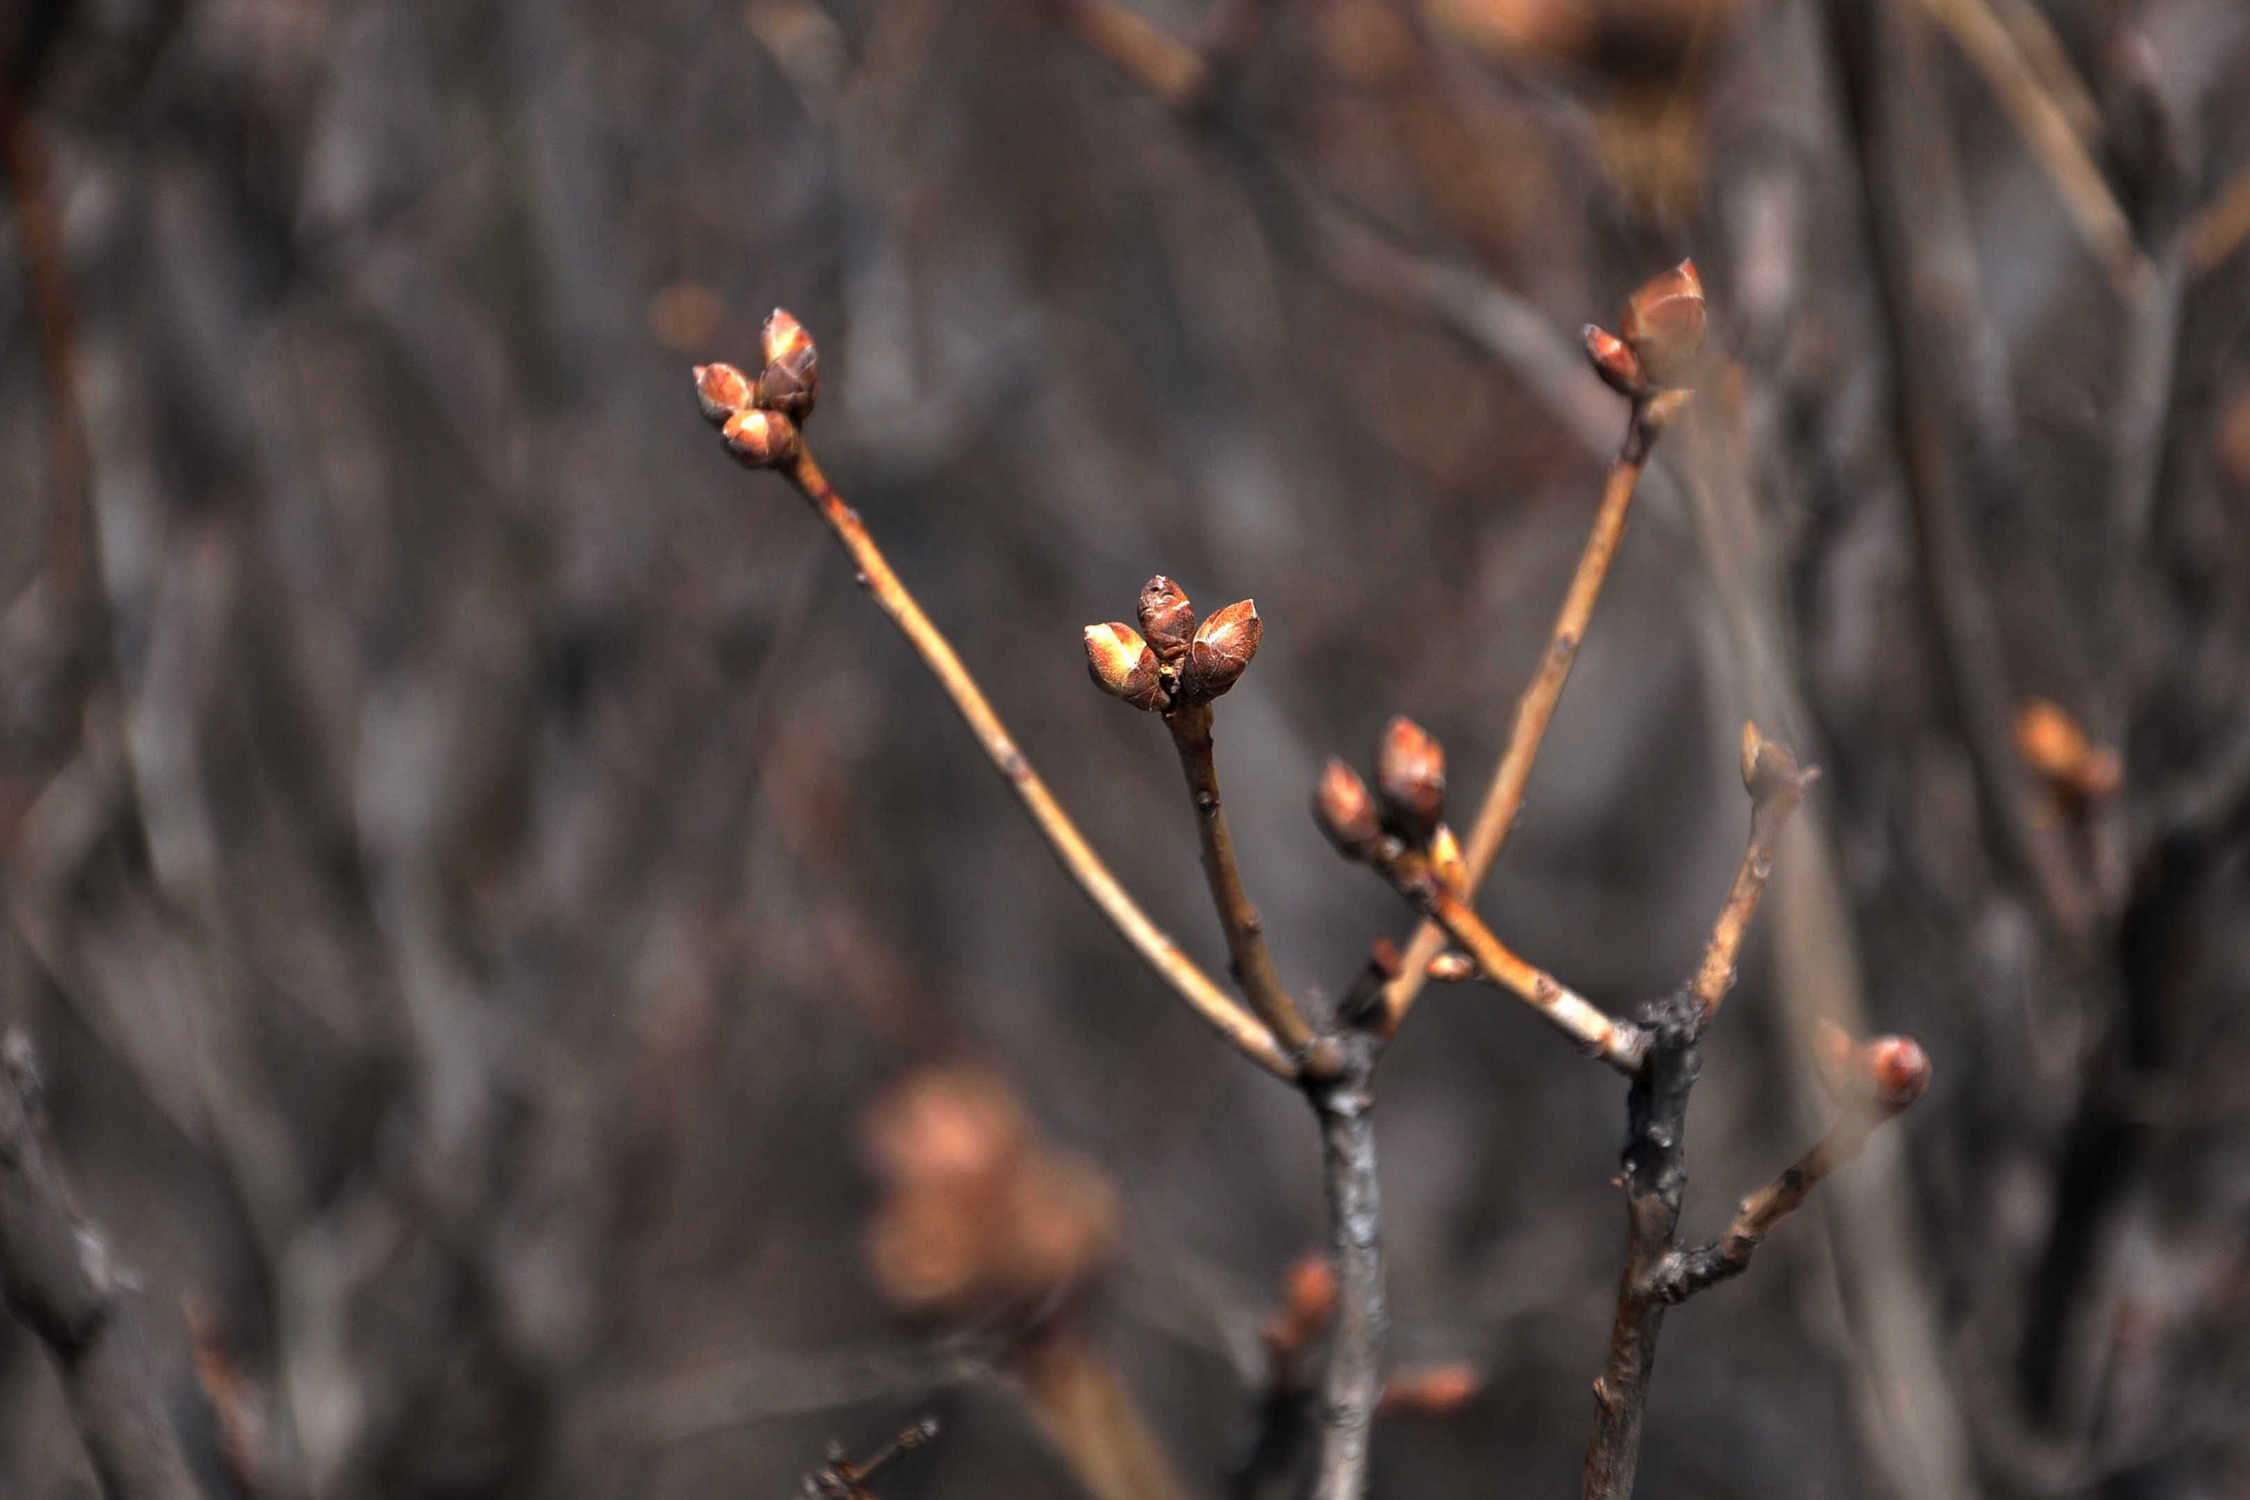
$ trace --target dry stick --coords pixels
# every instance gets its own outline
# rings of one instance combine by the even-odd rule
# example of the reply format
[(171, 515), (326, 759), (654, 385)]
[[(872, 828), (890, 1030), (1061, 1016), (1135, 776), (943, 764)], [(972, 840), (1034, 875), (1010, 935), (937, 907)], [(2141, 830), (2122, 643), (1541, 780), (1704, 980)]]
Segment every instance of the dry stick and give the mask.
[(1221, 798), (1213, 751), (1213, 709), (1209, 703), (1181, 708), (1165, 715), (1195, 807), (1207, 880), (1226, 936), (1232, 973), (1259, 1017), (1291, 1056), (1303, 1056), (1315, 1039), (1281, 981), (1264, 940), (1262, 923), (1243, 886)]
[[(1628, 1133), (1621, 1173), (1628, 1201), (1628, 1247), (1604, 1374), (1595, 1383), (1597, 1414), (1583, 1477), (1582, 1500), (1629, 1500), (1637, 1468), (1650, 1374), (1668, 1298), (1664, 1280), (1677, 1254), (1677, 1228), (1686, 1177), (1684, 1146), (1686, 1107), (1700, 1067), (1700, 1038), (1732, 972), (1734, 949), (1763, 892), (1765, 878), (1744, 875), (1770, 862), (1771, 848), (1810, 779), (1781, 747), (1764, 743), (1750, 730), (1745, 733), (1745, 781), (1754, 800), (1750, 843), (1694, 984), (1651, 1003), (1639, 1020), (1648, 1045), (1628, 1095)], [(1707, 998), (1704, 979), (1715, 971), (1721, 977)], [(1714, 971), (1713, 954), (1724, 956)]]
[[(1625, 440), (1609, 472), (1601, 502), (1553, 627), (1539, 668), (1520, 699), (1512, 733), (1471, 831), (1465, 853), (1467, 895), (1473, 897), (1500, 852), (1519, 812), (1532, 767), (1582, 641), (1623, 532), (1638, 482), (1656, 435), (1636, 403)], [(1417, 930), (1406, 950), (1402, 972), (1386, 989), (1385, 1006), (1386, 1029), (1395, 1031), (1428, 979), (1429, 963), (1443, 948), (1445, 932), (1434, 919)]]
[(1099, 910), (1152, 968), (1205, 1020), (1240, 1051), (1280, 1078), (1295, 1078), (1298, 1068), (1262, 1023), (1216, 985), (1140, 908), (1084, 838), (1022, 753), (951, 646), (900, 581), (854, 511), (833, 489), (805, 446), (780, 470), (807, 498), (854, 561), (860, 579), (947, 692), (997, 770), (1019, 797), (1064, 867)]
[(1948, 33), (1986, 79), (2023, 140), (2057, 187), (2075, 227), (2122, 292), (2142, 284), (2150, 267), (2134, 238), (2131, 224), (2065, 110), (2044, 87), (2005, 26), (1980, 0), (1922, 0), (1923, 7)]
[(107, 1500), (191, 1500), (197, 1492), (185, 1468), (175, 1436), (123, 1315), (116, 1273), (101, 1242), (78, 1217), (43, 1136), (36, 1081), (23, 1037), (9, 1035), (0, 1076), (0, 1292), (9, 1311), (42, 1341), (60, 1377), (71, 1414)]
[(1442, 942), (1447, 936), (1465, 950), (1481, 977), (1521, 997), (1584, 1052), (1631, 1076), (1638, 1070), (1646, 1051), (1648, 1038), (1632, 1023), (1618, 1021), (1506, 947), (1468, 904), (1433, 873), (1426, 858), (1418, 853), (1391, 854), (1379, 851), (1372, 863), (1401, 894), (1423, 911)]

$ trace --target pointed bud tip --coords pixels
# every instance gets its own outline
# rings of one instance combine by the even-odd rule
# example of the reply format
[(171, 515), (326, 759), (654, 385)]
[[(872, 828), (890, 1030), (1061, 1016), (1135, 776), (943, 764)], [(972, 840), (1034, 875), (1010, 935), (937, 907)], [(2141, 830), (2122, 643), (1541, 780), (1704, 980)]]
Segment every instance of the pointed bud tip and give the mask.
[(1649, 380), (1660, 386), (1684, 386), (1692, 381), (1706, 332), (1707, 308), (1702, 285), (1692, 260), (1686, 260), (1650, 279), (1628, 297), (1618, 332), (1637, 357)]
[(1315, 820), (1341, 853), (1351, 859), (1366, 859), (1382, 834), (1375, 803), (1361, 777), (1340, 758), (1329, 758), (1316, 785), (1314, 800)]
[(694, 366), (693, 373), (699, 409), (706, 420), (721, 426), (736, 412), (753, 404), (752, 384), (739, 369), (725, 362)]
[(734, 412), (725, 422), (721, 434), (727, 448), (740, 462), (751, 467), (774, 467), (793, 460), (799, 451), (799, 436), (793, 423), (785, 415), (753, 408)]
[(1636, 398), (1645, 393), (1647, 381), (1638, 360), (1629, 346), (1620, 338), (1597, 325), (1587, 323), (1582, 330), (1582, 339), (1589, 361), (1599, 377), (1617, 393)]
[(1121, 621), (1085, 626), (1084, 639), (1089, 676), (1104, 691), (1146, 712), (1162, 707), (1163, 691), (1158, 661), (1139, 633)]
[(1445, 787), (1445, 762), (1442, 747), (1415, 722), (1404, 716), (1393, 717), (1380, 740), (1377, 762), (1377, 788), (1386, 827), (1411, 846), (1421, 847), (1431, 840), (1443, 818)]
[(1263, 626), (1253, 600), (1240, 600), (1213, 613), (1195, 628), (1190, 640), (1187, 665), (1181, 677), (1182, 693), (1191, 701), (1212, 699), (1225, 693), (1237, 683), (1260, 648)]

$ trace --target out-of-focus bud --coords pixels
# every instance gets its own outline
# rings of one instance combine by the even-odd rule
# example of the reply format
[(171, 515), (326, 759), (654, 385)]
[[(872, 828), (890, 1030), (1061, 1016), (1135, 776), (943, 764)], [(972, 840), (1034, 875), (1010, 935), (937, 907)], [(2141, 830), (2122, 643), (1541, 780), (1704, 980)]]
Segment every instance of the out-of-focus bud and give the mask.
[(1429, 843), (1444, 817), (1445, 765), (1442, 747), (1413, 721), (1400, 715), (1390, 722), (1381, 739), (1377, 761), (1377, 787), (1383, 826), (1414, 848)]
[(1188, 654), (1196, 625), (1196, 617), (1188, 599), (1172, 579), (1162, 574), (1151, 577), (1141, 590), (1138, 607), (1138, 619), (1151, 647), (1162, 662), (1175, 662)]
[(2019, 709), (2014, 726), (2017, 752), (2031, 770), (2057, 790), (2088, 802), (2114, 795), (2122, 781), (2122, 765), (2116, 752), (2093, 743), (2078, 723), (2063, 708), (2045, 699), (2032, 699)]
[(1190, 701), (1207, 700), (1224, 694), (1241, 678), (1260, 646), (1263, 626), (1253, 600), (1241, 600), (1214, 612), (1195, 629), (1191, 639), (1187, 664), (1182, 676), (1182, 689)]
[(761, 337), (766, 364), (757, 381), (757, 403), (801, 422), (812, 413), (819, 391), (818, 349), (794, 316), (777, 307), (765, 322)]
[(1679, 265), (1651, 279), (1628, 298), (1619, 331), (1650, 381), (1659, 386), (1683, 386), (1691, 383), (1705, 334), (1706, 308), (1704, 294), (1692, 260), (1683, 260)]
[(1329, 759), (1316, 786), (1314, 801), (1315, 819), (1340, 852), (1350, 859), (1366, 859), (1382, 836), (1375, 802), (1361, 778), (1342, 759)]
[(1886, 1110), (1895, 1114), (1912, 1105), (1924, 1092), (1930, 1079), (1931, 1065), (1926, 1052), (1911, 1037), (1885, 1036), (1868, 1041), (1863, 1050), (1864, 1061), (1877, 1103)]
[(1478, 971), (1474, 960), (1467, 953), (1457, 950), (1449, 950), (1432, 956), (1427, 966), (1426, 975), (1429, 980), (1440, 982), (1461, 982), (1475, 978)]
[(1448, 825), (1440, 824), (1430, 840), (1429, 855), (1433, 872), (1443, 886), (1457, 896), (1466, 895), (1468, 877), (1463, 854), (1456, 838)]
[(789, 418), (779, 413), (752, 408), (735, 412), (724, 424), (721, 435), (729, 451), (748, 467), (773, 467), (793, 460), (799, 449), (799, 434)]
[(733, 414), (753, 404), (754, 394), (750, 380), (737, 367), (723, 363), (695, 366), (694, 372), (698, 404), (704, 418), (715, 426), (723, 426)]
[(1394, 941), (1386, 937), (1373, 939), (1370, 945), (1370, 963), (1386, 981), (1398, 979), (1404, 971), (1403, 956)]
[(1457, 1415), (1483, 1392), (1484, 1382), (1480, 1373), (1467, 1363), (1455, 1363), (1397, 1372), (1385, 1383), (1378, 1407), (1378, 1415), (1395, 1418), (1406, 1417), (1441, 1419)]
[(1741, 774), (1746, 789), (1754, 799), (1762, 800), (1771, 796), (1801, 794), (1816, 773), (1804, 770), (1788, 748), (1763, 736), (1754, 723), (1745, 720), (1741, 738)]
[(1646, 378), (1639, 361), (1629, 346), (1620, 338), (1597, 325), (1589, 324), (1583, 328), (1584, 347), (1594, 370), (1613, 390), (1630, 397), (1640, 396), (1646, 389)]
[(1101, 689), (1144, 711), (1154, 711), (1163, 705), (1163, 689), (1157, 657), (1138, 633), (1121, 621), (1086, 626), (1084, 636), (1089, 674)]

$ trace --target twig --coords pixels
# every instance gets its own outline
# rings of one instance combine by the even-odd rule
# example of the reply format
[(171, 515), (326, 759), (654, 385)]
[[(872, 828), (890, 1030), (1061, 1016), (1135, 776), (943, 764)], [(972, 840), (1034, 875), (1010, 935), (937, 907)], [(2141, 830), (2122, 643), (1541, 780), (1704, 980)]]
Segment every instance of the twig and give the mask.
[(1447, 938), (1458, 944), (1475, 964), (1479, 976), (1529, 1002), (1535, 1011), (1588, 1054), (1629, 1075), (1639, 1068), (1648, 1042), (1635, 1025), (1612, 1018), (1581, 996), (1509, 949), (1490, 929), (1474, 909), (1435, 875), (1426, 857), (1402, 851), (1395, 856), (1378, 855), (1374, 867), (1425, 914), (1441, 946)]
[(1094, 1500), (1187, 1500), (1188, 1492), (1173, 1471), (1160, 1441), (1148, 1428), (1118, 1368), (1097, 1349), (1077, 1319), (1063, 1318), (1012, 1351), (1006, 1365), (1022, 1384), (1040, 1426)]
[[(1513, 729), (1464, 850), (1469, 897), (1480, 887), (1514, 826), (1532, 769), (1609, 571), (1655, 436), (1637, 405), (1628, 424), (1627, 436), (1609, 472), (1599, 506), (1534, 677), (1519, 701)], [(1427, 981), (1430, 962), (1444, 946), (1445, 930), (1434, 917), (1417, 930), (1406, 949), (1402, 972), (1387, 988), (1384, 1001), (1387, 1027), (1396, 1030)]]
[(4, 1040), (0, 1071), (0, 1290), (8, 1310), (40, 1339), (59, 1374), (72, 1416), (107, 1500), (191, 1500), (197, 1493), (122, 1310), (118, 1281), (103, 1243), (78, 1216), (44, 1139), (38, 1088), (27, 1039), (13, 1032)]
[(904, 1454), (932, 1442), (940, 1429), (934, 1417), (925, 1417), (902, 1431), (883, 1447), (866, 1459), (854, 1462), (845, 1460), (840, 1445), (832, 1445), (828, 1460), (822, 1468), (807, 1476), (799, 1492), (810, 1500), (869, 1500), (865, 1483)]
[(1833, 1171), (1857, 1157), (1877, 1122), (1862, 1118), (1843, 1119), (1784, 1171), (1744, 1201), (1721, 1240), (1678, 1256), (1662, 1279), (1660, 1291), (1667, 1301), (1678, 1302), (1746, 1270), (1754, 1252), (1779, 1221), (1803, 1205), (1814, 1188)]
[(1141, 909), (1089, 844), (1022, 753), (951, 646), (900, 581), (856, 514), (841, 498), (801, 443), (793, 457), (777, 467), (811, 504), (854, 561), (862, 583), (938, 679), (997, 770), (1018, 796), (1068, 873), (1148, 965), (1206, 1021), (1241, 1052), (1278, 1077), (1293, 1078), (1298, 1069), (1264, 1025), (1210, 979)]
[(1745, 782), (1753, 798), (1751, 828), (1747, 846), (1691, 988), (1708, 1023), (1735, 982), (1738, 950), (1770, 876), (1774, 852), (1784, 826), (1818, 773), (1816, 769), (1800, 768), (1789, 750), (1764, 738), (1753, 723), (1745, 723), (1742, 738), (1742, 767)]
[(2131, 224), (2065, 110), (2044, 87), (2005, 26), (1981, 0), (1922, 0), (1923, 9), (1945, 29), (1986, 79), (2016, 129), (2057, 188), (2075, 227), (2120, 291), (2129, 291), (2143, 283), (2150, 265), (2135, 241)]
[(1170, 711), (1163, 717), (1176, 747), (1196, 812), (1204, 869), (1228, 944), (1231, 969), (1254, 1010), (1288, 1054), (1301, 1057), (1314, 1040), (1311, 1031), (1280, 980), (1263, 935), (1262, 922), (1243, 885), (1223, 807), (1213, 753), (1213, 709), (1207, 702)]
[(1382, 1393), (1381, 1356), (1387, 1323), (1380, 1242), (1381, 1214), (1373, 1129), (1371, 1077), (1380, 1038), (1361, 1030), (1343, 1034), (1340, 1076), (1308, 1089), (1322, 1129), (1323, 1167), (1331, 1250), (1337, 1276), (1337, 1313), (1322, 1393), (1321, 1436), (1313, 1500), (1360, 1500), (1366, 1493), (1371, 1431)]

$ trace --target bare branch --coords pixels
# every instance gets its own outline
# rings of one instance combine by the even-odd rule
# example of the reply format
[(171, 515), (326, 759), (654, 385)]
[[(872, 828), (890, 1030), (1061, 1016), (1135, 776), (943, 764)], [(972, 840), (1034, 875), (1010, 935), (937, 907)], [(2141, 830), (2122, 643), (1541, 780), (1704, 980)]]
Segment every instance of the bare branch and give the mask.
[(1784, 826), (1818, 773), (1816, 768), (1800, 768), (1791, 751), (1763, 737), (1754, 724), (1745, 723), (1742, 738), (1742, 769), (1745, 785), (1753, 797), (1751, 828), (1747, 847), (1691, 988), (1709, 1022), (1735, 981), (1737, 953), (1771, 873), (1773, 854)]

